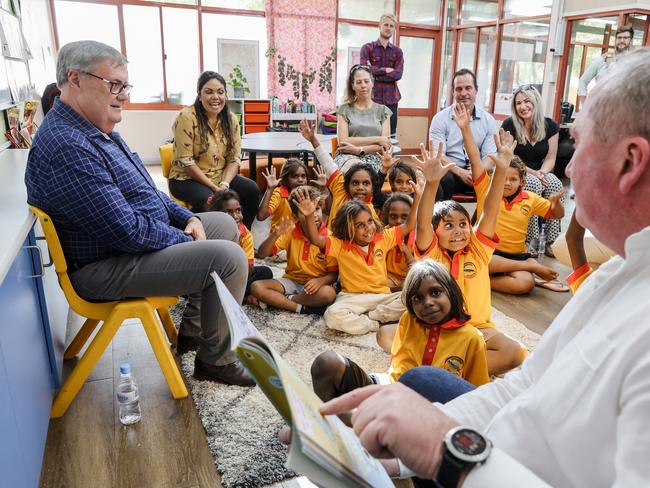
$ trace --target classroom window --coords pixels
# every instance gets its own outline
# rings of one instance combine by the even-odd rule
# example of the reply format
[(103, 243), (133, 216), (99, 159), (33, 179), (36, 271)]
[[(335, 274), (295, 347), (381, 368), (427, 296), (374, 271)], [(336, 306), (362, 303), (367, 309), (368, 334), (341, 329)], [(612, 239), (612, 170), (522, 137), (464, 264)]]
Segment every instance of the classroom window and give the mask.
[(498, 0), (461, 0), (461, 9), (460, 16), (462, 25), (463, 24), (475, 22), (489, 22), (497, 20), (498, 8)]
[(400, 36), (400, 46), (403, 51), (405, 59), (410, 60), (405, 65), (402, 79), (400, 82), (400, 90), (402, 97), (400, 104), (400, 108), (428, 108), (432, 81), (431, 76), (432, 63), (434, 48), (434, 39), (430, 38)]
[(347, 23), (339, 23), (338, 27), (336, 77), (337, 75), (337, 104), (341, 103), (344, 97), (345, 89), (345, 85), (348, 73), (350, 67), (359, 62), (359, 55), (361, 47), (366, 43), (376, 40), (378, 36), (378, 31), (377, 27), (360, 26)]
[(164, 103), (164, 93), (161, 32), (160, 28), (159, 7), (123, 5), (124, 19), (124, 28), (126, 47), (126, 54), (129, 61), (129, 80), (133, 87), (130, 96), (131, 103)]
[(504, 5), (504, 16), (506, 19), (535, 16), (550, 15), (552, 8), (552, 0), (505, 0)]
[(446, 32), (443, 56), (442, 83), (442, 88), (440, 93), (439, 106), (439, 110), (452, 104), (452, 98), (450, 97), (451, 89), (451, 83), (453, 63), (454, 32), (450, 30)]
[(474, 63), (476, 51), (476, 29), (466, 29), (459, 32), (459, 40), (457, 60), (456, 67), (456, 71), (460, 69), (468, 69), (474, 71)]
[(177, 8), (162, 7), (166, 77), (168, 104), (177, 104), (188, 105), (194, 102), (196, 94), (196, 80), (200, 74), (199, 59), (198, 14), (197, 10)]
[(440, 25), (441, 20), (440, 18), (441, 0), (400, 0), (400, 23), (411, 23), (432, 26)]
[[(117, 6), (113, 5), (82, 3), (70, 1), (56, 0), (55, 3), (58, 38), (60, 47), (72, 41), (85, 40), (93, 40), (110, 45), (120, 51), (120, 39)], [(101, 22), (88, 22), (87, 19), (101, 19)]]
[(245, 10), (265, 11), (265, 0), (202, 0), (202, 6), (208, 6), (226, 8)]
[(448, 26), (457, 24), (457, 4), (456, 0), (448, 0), (446, 3), (446, 16), (447, 20), (446, 21)]
[(378, 22), (382, 14), (389, 12), (393, 13), (395, 10), (395, 0), (339, 0), (339, 18), (373, 21)]
[(512, 96), (512, 91), (523, 84), (533, 84), (541, 93), (544, 76), (544, 71), (549, 29), (549, 20), (536, 20), (504, 25), (501, 48), (499, 72), (495, 102), (494, 113), (508, 115), (510, 114), (510, 100)]
[(477, 70), (476, 74), (478, 87), (477, 100), (477, 104), (488, 111), (492, 97), (492, 88), (493, 68), (495, 60), (497, 39), (497, 34), (496, 27), (487, 27), (480, 30), (478, 61)]

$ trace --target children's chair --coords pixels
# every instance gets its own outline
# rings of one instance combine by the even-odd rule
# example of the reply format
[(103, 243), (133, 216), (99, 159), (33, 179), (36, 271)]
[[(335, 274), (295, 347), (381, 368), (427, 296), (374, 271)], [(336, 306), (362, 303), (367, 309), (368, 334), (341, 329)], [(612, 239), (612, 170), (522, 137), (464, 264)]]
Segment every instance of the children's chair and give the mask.
[(332, 157), (335, 157), (336, 152), (338, 148), (338, 140), (336, 136), (331, 139), (331, 153)]
[[(169, 143), (159, 147), (159, 151), (162, 169), (163, 176), (168, 179), (170, 171), (173, 158), (173, 143)], [(189, 204), (183, 201), (176, 198), (168, 192), (170, 197), (179, 204), (187, 208), (191, 208)]]
[(128, 319), (135, 318), (141, 321), (161, 369), (174, 398), (178, 399), (188, 397), (188, 392), (169, 347), (162, 332), (154, 311), (158, 313), (168, 339), (172, 344), (176, 344), (178, 334), (168, 309), (179, 301), (177, 297), (147, 297), (95, 303), (86, 301), (77, 294), (72, 285), (67, 270), (67, 263), (54, 225), (50, 217), (37, 207), (30, 207), (41, 223), (60, 285), (72, 310), (87, 319), (64, 353), (64, 359), (70, 359), (76, 356), (86, 343), (100, 322), (103, 322), (94, 338), (76, 365), (55, 397), (51, 411), (51, 418), (62, 417), (111, 341), (121, 324)]

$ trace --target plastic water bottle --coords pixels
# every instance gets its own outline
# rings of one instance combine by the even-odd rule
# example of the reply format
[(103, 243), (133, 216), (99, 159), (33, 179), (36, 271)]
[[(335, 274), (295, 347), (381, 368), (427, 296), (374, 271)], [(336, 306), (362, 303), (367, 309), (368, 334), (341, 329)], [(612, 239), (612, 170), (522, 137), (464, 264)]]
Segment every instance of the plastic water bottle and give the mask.
[(119, 404), (119, 414), (120, 422), (125, 425), (130, 425), (139, 422), (141, 418), (141, 412), (139, 402), (138, 388), (131, 374), (131, 369), (129, 363), (124, 363), (120, 365), (120, 379), (117, 388), (117, 397)]
[(541, 224), (540, 233), (538, 239), (538, 245), (537, 250), (538, 254), (538, 258), (542, 258), (545, 254), (546, 248), (546, 235), (545, 228), (546, 230), (546, 225), (547, 224), (543, 223)]

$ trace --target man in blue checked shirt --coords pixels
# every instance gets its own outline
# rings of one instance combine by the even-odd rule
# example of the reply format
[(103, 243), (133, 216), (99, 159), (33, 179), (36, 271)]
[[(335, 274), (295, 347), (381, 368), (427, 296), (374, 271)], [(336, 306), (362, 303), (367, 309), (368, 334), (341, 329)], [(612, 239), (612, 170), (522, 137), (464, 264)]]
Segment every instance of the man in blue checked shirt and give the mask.
[(177, 354), (198, 348), (194, 373), (195, 378), (247, 386), (255, 383), (230, 350), (228, 326), (211, 273), (215, 271), (238, 301), (242, 301), (248, 272), (247, 261), (238, 243), (238, 228), (227, 214), (213, 212), (194, 215), (157, 189), (137, 154), (132, 152), (113, 127), (121, 120), (122, 107), (129, 99), (127, 60), (112, 47), (93, 41), (80, 41), (67, 44), (60, 50), (57, 63), (57, 83), (62, 93), (47, 115), (36, 136), (29, 155), (25, 179), (29, 203), (42, 209), (51, 216), (58, 232), (71, 273), (72, 284), (79, 295), (89, 300), (115, 300), (132, 297), (188, 295), (189, 299), (179, 330)]

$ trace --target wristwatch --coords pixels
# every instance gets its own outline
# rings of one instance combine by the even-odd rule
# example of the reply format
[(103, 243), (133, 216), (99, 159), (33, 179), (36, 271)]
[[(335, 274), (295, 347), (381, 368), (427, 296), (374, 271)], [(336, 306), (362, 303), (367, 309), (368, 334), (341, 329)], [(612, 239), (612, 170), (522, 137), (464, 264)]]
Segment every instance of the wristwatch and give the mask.
[(438, 488), (457, 488), (459, 479), (463, 471), (476, 465), (484, 463), (489, 456), (492, 448), (492, 443), (479, 432), (469, 427), (463, 426), (459, 426), (450, 430), (445, 436), (443, 457), (435, 482)]
[(360, 156), (365, 156), (365, 152), (363, 146), (360, 149), (359, 157)]

